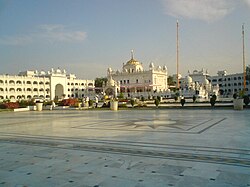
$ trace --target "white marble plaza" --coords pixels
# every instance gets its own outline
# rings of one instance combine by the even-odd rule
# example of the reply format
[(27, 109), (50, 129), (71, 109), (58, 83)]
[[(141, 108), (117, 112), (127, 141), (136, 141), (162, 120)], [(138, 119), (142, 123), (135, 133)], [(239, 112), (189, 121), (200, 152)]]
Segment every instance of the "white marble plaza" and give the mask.
[(131, 109), (118, 111), (104, 110), (66, 110), (18, 112), (0, 112), (0, 186), (9, 187), (15, 186), (42, 187), (46, 186), (107, 187), (153, 187), (178, 186), (225, 187), (250, 186), (250, 110), (236, 111), (229, 109), (224, 110), (212, 109)]

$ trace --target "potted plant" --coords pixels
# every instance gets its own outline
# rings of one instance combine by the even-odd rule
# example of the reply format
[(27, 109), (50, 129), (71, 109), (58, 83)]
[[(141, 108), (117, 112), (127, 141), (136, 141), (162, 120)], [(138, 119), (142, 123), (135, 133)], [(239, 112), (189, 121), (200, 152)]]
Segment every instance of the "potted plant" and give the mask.
[(43, 105), (43, 101), (41, 100), (37, 100), (36, 103), (36, 110), (38, 111), (42, 111)]
[(114, 111), (117, 111), (118, 109), (118, 100), (114, 98), (110, 100), (110, 109)]
[(239, 97), (237, 93), (236, 92), (233, 96), (234, 100), (233, 101), (234, 110), (243, 110), (243, 99), (240, 95)]

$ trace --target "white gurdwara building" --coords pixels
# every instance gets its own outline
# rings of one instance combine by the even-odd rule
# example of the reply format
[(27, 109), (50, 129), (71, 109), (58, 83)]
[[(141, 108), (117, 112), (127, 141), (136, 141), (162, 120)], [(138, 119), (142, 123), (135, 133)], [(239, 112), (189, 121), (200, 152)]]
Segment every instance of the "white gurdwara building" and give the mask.
[(60, 70), (59, 68), (55, 70), (52, 68), (49, 72), (41, 71), (42, 72), (35, 71), (27, 71), (21, 72), (17, 75), (12, 76), (10, 75), (0, 75), (0, 100), (11, 99), (9, 100), (31, 99), (42, 98), (48, 100), (60, 99), (67, 98), (82, 98), (86, 96), (95, 95), (94, 84), (94, 80), (87, 80), (77, 79), (74, 74), (66, 74), (66, 70)]
[(120, 88), (119, 91), (124, 94), (125, 97), (141, 96), (152, 95), (153, 92), (163, 92), (168, 90), (168, 84), (167, 80), (168, 76), (168, 71), (166, 66), (160, 67), (162, 66), (159, 66), (155, 67), (153, 63), (149, 63), (149, 70), (144, 70), (142, 63), (134, 59), (133, 50), (131, 53), (131, 59), (127, 62), (123, 66), (121, 71), (114, 71), (110, 68), (108, 68), (108, 77), (112, 77), (113, 80), (117, 82)]

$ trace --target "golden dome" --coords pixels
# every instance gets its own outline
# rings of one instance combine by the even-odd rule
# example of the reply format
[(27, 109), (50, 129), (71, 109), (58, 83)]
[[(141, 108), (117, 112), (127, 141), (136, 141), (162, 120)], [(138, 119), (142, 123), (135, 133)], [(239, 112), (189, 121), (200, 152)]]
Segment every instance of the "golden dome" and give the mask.
[(132, 60), (130, 60), (125, 64), (130, 65), (139, 65), (141, 63), (136, 60), (132, 58), (130, 59)]

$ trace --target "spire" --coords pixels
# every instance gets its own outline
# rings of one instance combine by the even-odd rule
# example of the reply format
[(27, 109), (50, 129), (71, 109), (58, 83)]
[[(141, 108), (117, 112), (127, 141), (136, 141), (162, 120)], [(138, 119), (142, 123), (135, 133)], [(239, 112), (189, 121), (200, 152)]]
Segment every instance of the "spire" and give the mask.
[(134, 59), (134, 50), (132, 48), (131, 53), (131, 59)]

